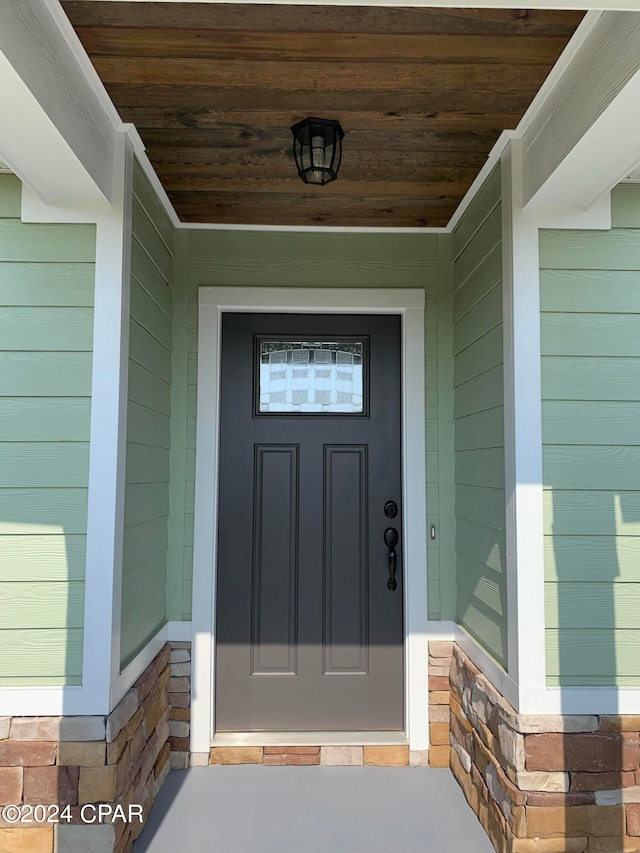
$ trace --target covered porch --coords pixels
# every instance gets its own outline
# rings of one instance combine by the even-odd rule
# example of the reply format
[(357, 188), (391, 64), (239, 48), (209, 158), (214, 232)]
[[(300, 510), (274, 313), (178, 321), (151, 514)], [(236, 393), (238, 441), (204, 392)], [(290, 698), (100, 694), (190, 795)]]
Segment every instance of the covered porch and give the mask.
[[(219, 833), (221, 849), (437, 850), (518, 853), (632, 853), (640, 849), (640, 486), (640, 177), (640, 10), (502, 8), (302, 6), (104, 0), (14, 0), (0, 6), (0, 151), (0, 773), (6, 804), (69, 806), (66, 825), (0, 825), (2, 853), (131, 853), (199, 850)], [(294, 172), (289, 125), (305, 116), (307, 105), (339, 116), (346, 133), (339, 180), (308, 192)], [(83, 826), (84, 806), (141, 803), (145, 822)]]

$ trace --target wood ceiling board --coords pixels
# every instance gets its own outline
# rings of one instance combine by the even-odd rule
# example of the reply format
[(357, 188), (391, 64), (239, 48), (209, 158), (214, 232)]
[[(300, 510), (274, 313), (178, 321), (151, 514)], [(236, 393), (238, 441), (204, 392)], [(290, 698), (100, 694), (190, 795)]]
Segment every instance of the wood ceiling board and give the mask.
[[(183, 221), (284, 225), (327, 225), (420, 227), (445, 225), (478, 172), (502, 130), (515, 127), (584, 14), (579, 12), (496, 10), (161, 3), (75, 0), (63, 4), (123, 119), (135, 123), (160, 178)], [(338, 181), (323, 188), (302, 186), (293, 167), (290, 126), (310, 115), (339, 119), (345, 131), (343, 163)]]
[[(308, 116), (305, 110), (299, 112), (271, 110), (239, 111), (225, 111), (202, 108), (175, 109), (164, 107), (126, 107), (127, 120), (133, 123), (140, 129), (161, 129), (166, 130), (188, 128), (214, 130), (226, 128), (254, 127), (279, 129), (288, 128)], [(427, 130), (436, 132), (469, 131), (479, 132), (500, 130), (514, 125), (519, 119), (520, 113), (464, 113), (460, 112), (438, 113), (422, 113), (399, 112), (389, 113), (358, 111), (332, 112), (333, 117), (344, 123), (348, 119), (351, 132), (393, 131), (420, 132)]]
[[(163, 184), (167, 192), (209, 192), (215, 194), (229, 193), (272, 194), (295, 196), (300, 196), (300, 182), (297, 177), (280, 180), (271, 178), (243, 178), (222, 179), (218, 177), (202, 177), (185, 180), (181, 177), (174, 180), (163, 180)], [(395, 196), (399, 198), (424, 197), (439, 197), (452, 196), (461, 199), (468, 187), (468, 181), (443, 181), (439, 182), (419, 181), (368, 180), (366, 187), (371, 197), (388, 197)], [(342, 178), (324, 187), (309, 187), (326, 197), (339, 196), (359, 197), (362, 192), (362, 181)]]
[[(343, 143), (343, 154), (349, 151), (370, 150), (376, 152), (412, 151), (419, 152), (424, 150), (449, 152), (460, 151), (488, 152), (498, 137), (497, 131), (471, 132), (391, 132), (383, 131), (371, 132), (350, 130), (347, 116), (344, 120), (345, 139)], [(238, 128), (218, 128), (215, 132), (215, 148), (245, 148), (249, 146), (254, 150), (287, 148), (291, 146), (292, 136), (289, 127), (276, 129), (242, 126)], [(152, 128), (145, 131), (144, 140), (149, 148), (176, 147), (204, 147), (212, 142), (212, 131), (193, 129), (165, 130)]]
[(348, 57), (348, 61), (451, 63), (509, 63), (519, 65), (541, 64), (547, 67), (556, 61), (566, 44), (564, 36), (543, 36), (517, 35), (488, 37), (479, 35), (411, 35), (352, 33), (226, 31), (199, 29), (79, 27), (77, 31), (87, 52), (93, 56), (110, 55), (141, 57), (182, 58), (217, 60), (226, 59), (260, 60), (339, 61)]
[(274, 32), (357, 32), (391, 34), (479, 34), (485, 36), (522, 34), (532, 34), (570, 37), (584, 16), (584, 12), (568, 10), (405, 8), (362, 6), (297, 6), (270, 4), (245, 4), (145, 2), (121, 2), (93, 0), (62, 0), (62, 5), (74, 26), (145, 27), (230, 30), (246, 30)]
[[(515, 125), (530, 103), (537, 90), (533, 85), (527, 90), (511, 92), (477, 88), (470, 90), (441, 89), (428, 91), (420, 90), (396, 91), (390, 99), (389, 93), (359, 89), (342, 91), (308, 90), (301, 88), (290, 90), (271, 90), (267, 101), (272, 110), (292, 110), (308, 115), (321, 115), (326, 112), (339, 113), (354, 110), (386, 113), (423, 112), (427, 115), (443, 111), (448, 112), (456, 111), (466, 114), (475, 114), (504, 112), (516, 116)], [(263, 111), (265, 107), (265, 90), (261, 88), (224, 88), (200, 86), (158, 86), (106, 83), (107, 90), (122, 116), (129, 107), (163, 107), (175, 109), (176, 114), (188, 116), (190, 110)]]
[[(279, 168), (286, 164), (290, 165), (294, 162), (290, 145), (270, 151), (257, 151), (235, 148), (147, 148), (147, 155), (162, 168), (169, 166), (178, 169), (183, 165), (185, 175), (193, 175), (197, 167), (202, 173), (207, 169), (238, 165), (251, 166), (264, 169), (272, 166)], [(350, 164), (347, 160), (342, 165), (342, 169), (351, 169), (355, 162), (359, 168), (374, 168), (385, 166), (389, 175), (402, 176), (406, 169), (424, 169), (433, 170), (444, 166), (475, 169), (476, 173), (483, 165), (488, 157), (484, 151), (459, 152), (455, 151), (415, 151), (405, 152), (401, 157), (390, 163), (383, 151), (359, 151), (357, 157)]]
[(548, 75), (549, 67), (537, 65), (515, 66), (498, 64), (393, 62), (377, 63), (338, 61), (333, 62), (299, 61), (206, 60), (180, 58), (96, 56), (91, 59), (104, 83), (145, 84), (149, 86), (196, 86), (247, 88), (264, 87), (265, 91), (297, 89), (301, 82), (310, 91), (372, 90), (377, 92), (420, 91), (445, 88), (465, 91), (474, 87), (504, 91), (526, 91), (534, 94)]
[(310, 225), (349, 226), (357, 217), (357, 224), (366, 227), (431, 227), (432, 222), (437, 227), (445, 226), (460, 199), (423, 198), (411, 199), (355, 197), (321, 197), (309, 194), (302, 194), (298, 200), (285, 195), (244, 193), (238, 194), (170, 193), (169, 197), (181, 210), (184, 221), (203, 222), (202, 216), (213, 210), (216, 216), (215, 221), (222, 224), (255, 224), (256, 210), (262, 211), (269, 224), (280, 225)]
[[(236, 188), (242, 184), (249, 186), (261, 181), (273, 192), (290, 192), (292, 188), (299, 193), (298, 178), (290, 164), (262, 166), (249, 165), (243, 168), (242, 177), (238, 179), (238, 164), (196, 167), (158, 165), (156, 171), (165, 189), (173, 191), (186, 190), (223, 190), (232, 186)], [(342, 172), (339, 180), (327, 186), (325, 191), (329, 194), (343, 192), (342, 187), (349, 186), (349, 194), (353, 195), (362, 189), (362, 181), (366, 179), (368, 188), (375, 186), (396, 186), (398, 194), (414, 195), (421, 193), (421, 187), (438, 183), (446, 187), (458, 184), (460, 188), (467, 187), (477, 174), (478, 168), (454, 167), (432, 167), (420, 170), (412, 168), (412, 181), (405, 181), (406, 167), (391, 174), (384, 163), (371, 164), (355, 162)], [(389, 190), (385, 189), (382, 194), (389, 194)]]

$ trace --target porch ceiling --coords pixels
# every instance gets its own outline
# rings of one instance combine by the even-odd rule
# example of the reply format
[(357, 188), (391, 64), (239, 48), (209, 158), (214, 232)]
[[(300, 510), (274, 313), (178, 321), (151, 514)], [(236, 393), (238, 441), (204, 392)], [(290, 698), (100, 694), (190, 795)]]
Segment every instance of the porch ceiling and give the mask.
[[(502, 129), (514, 129), (584, 15), (576, 11), (269, 5), (101, 0), (63, 0), (63, 5), (123, 120), (135, 124), (147, 148), (147, 153), (183, 222), (244, 224), (423, 227), (444, 226), (476, 176)], [(343, 162), (338, 180), (324, 187), (304, 186), (297, 176), (292, 157), (290, 125), (308, 116), (338, 118), (345, 131)]]

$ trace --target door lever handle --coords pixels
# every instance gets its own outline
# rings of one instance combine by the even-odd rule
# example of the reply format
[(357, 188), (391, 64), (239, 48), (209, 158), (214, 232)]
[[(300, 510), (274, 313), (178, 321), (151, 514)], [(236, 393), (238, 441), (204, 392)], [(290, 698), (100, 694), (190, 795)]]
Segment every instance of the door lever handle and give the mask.
[(389, 550), (389, 579), (386, 585), (391, 592), (397, 590), (397, 582), (395, 578), (397, 561), (396, 549), (399, 539), (398, 531), (392, 527), (388, 527), (384, 533), (384, 540), (385, 544)]

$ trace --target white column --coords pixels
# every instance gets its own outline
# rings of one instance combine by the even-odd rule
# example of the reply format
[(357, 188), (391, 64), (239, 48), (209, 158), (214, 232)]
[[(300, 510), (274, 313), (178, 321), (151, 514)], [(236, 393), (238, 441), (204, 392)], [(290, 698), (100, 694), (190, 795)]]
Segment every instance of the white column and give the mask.
[(110, 710), (111, 686), (119, 672), (125, 462), (128, 383), (129, 307), (131, 224), (132, 146), (126, 133), (118, 133), (116, 142), (113, 201), (98, 217), (97, 228), (89, 478), (84, 626), (83, 689), (99, 698), (99, 706), (91, 713), (106, 713)]
[(527, 714), (527, 698), (545, 688), (545, 643), (541, 385), (540, 315), (538, 228), (535, 212), (524, 211), (520, 205), (522, 167), (519, 141), (513, 139), (503, 153), (502, 164), (504, 369), (505, 472), (506, 504), (507, 558), (508, 664), (509, 679), (517, 685), (518, 711)]

